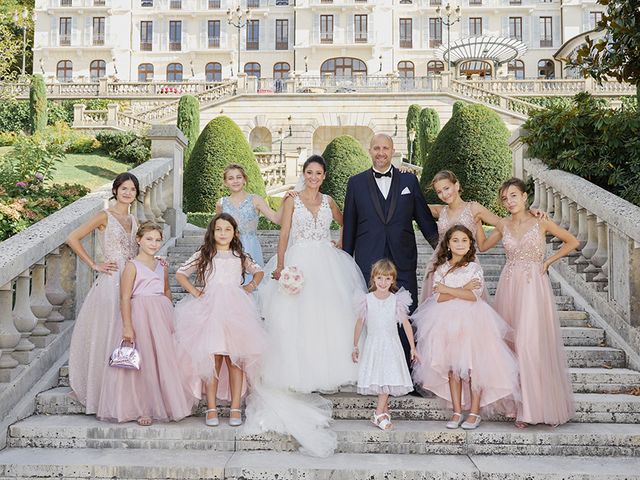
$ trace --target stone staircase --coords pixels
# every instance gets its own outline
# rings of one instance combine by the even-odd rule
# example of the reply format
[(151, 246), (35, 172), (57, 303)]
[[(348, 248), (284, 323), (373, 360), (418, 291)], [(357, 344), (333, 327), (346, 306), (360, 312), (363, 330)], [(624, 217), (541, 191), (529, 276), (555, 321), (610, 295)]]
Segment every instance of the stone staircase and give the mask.
[[(162, 479), (203, 478), (245, 480), (287, 479), (403, 479), (491, 479), (495, 480), (582, 479), (640, 479), (640, 397), (627, 393), (640, 385), (640, 373), (626, 368), (625, 352), (607, 346), (604, 330), (590, 326), (588, 314), (575, 309), (572, 297), (563, 295), (559, 283), (554, 285), (575, 394), (577, 413), (572, 423), (558, 427), (534, 426), (520, 431), (500, 417), (487, 418), (477, 431), (447, 430), (442, 421), (451, 414), (442, 401), (433, 397), (400, 397), (390, 401), (395, 429), (386, 433), (377, 429), (368, 422), (375, 398), (356, 395), (351, 388), (328, 396), (334, 404), (334, 428), (338, 437), (337, 454), (324, 460), (297, 453), (297, 444), (292, 438), (276, 434), (246, 435), (223, 422), (218, 428), (206, 427), (199, 415), (176, 423), (141, 427), (134, 423), (107, 424), (85, 415), (81, 406), (69, 397), (67, 367), (60, 369), (59, 386), (36, 397), (36, 414), (11, 426), (8, 433), (8, 448), (0, 453), (0, 479), (29, 478), (93, 478)], [(170, 249), (171, 285), (176, 299), (184, 295), (173, 275), (178, 266), (192, 254), (202, 241), (202, 230), (190, 230)], [(493, 293), (504, 259), (503, 251), (498, 248), (480, 256), (489, 290)], [(275, 253), (278, 232), (262, 232), (261, 238), (266, 259)], [(424, 265), (432, 249), (422, 241), (419, 245), (420, 265)]]

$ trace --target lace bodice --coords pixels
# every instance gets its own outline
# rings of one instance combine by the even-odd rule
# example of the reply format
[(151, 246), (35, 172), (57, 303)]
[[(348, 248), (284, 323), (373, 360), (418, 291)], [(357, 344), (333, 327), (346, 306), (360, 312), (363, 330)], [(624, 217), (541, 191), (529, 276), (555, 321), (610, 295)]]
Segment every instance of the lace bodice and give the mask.
[(473, 279), (477, 279), (481, 281), (481, 286), (473, 291), (477, 298), (481, 298), (484, 287), (484, 281), (482, 267), (477, 262), (472, 262), (464, 267), (458, 268), (450, 272), (451, 266), (448, 262), (436, 268), (433, 278), (433, 284), (440, 283), (453, 288), (462, 288)]
[(515, 267), (527, 268), (535, 267), (539, 269), (544, 262), (546, 245), (544, 238), (541, 233), (539, 223), (537, 220), (531, 228), (524, 233), (520, 239), (516, 238), (510, 230), (509, 222), (505, 222), (503, 230), (503, 243), (506, 255), (505, 273), (509, 276)]
[(135, 237), (138, 226), (134, 216), (130, 214), (131, 222), (131, 232), (127, 233), (121, 223), (106, 209), (107, 219), (107, 224), (104, 230), (98, 230), (97, 238), (103, 261), (114, 261), (120, 263), (134, 258), (137, 254), (138, 246), (135, 240)]
[(475, 240), (476, 228), (476, 224), (472, 210), (472, 202), (466, 202), (458, 218), (452, 220), (449, 216), (449, 208), (447, 204), (441, 209), (437, 224), (439, 237), (439, 241), (442, 241), (446, 232), (454, 225), (462, 225), (469, 229), (472, 233)]
[[(205, 294), (216, 290), (223, 286), (242, 287), (242, 268), (240, 258), (236, 256), (231, 250), (217, 252), (213, 259), (213, 267), (209, 269), (205, 281), (206, 282), (204, 290)], [(200, 251), (196, 251), (176, 272), (186, 275), (188, 277), (195, 272), (197, 260), (200, 256)], [(245, 261), (245, 269), (247, 273), (254, 274), (263, 270), (260, 266), (247, 257)]]
[(329, 197), (323, 194), (320, 207), (315, 217), (311, 212), (302, 202), (299, 197), (294, 197), (294, 209), (292, 219), (290, 237), (290, 244), (292, 245), (302, 241), (330, 241), (330, 227), (333, 216), (329, 202)]
[(240, 235), (255, 234), (258, 226), (259, 214), (256, 210), (253, 204), (254, 195), (250, 194), (237, 206), (236, 206), (231, 202), (230, 197), (221, 197), (221, 203), (222, 211), (231, 215), (238, 223), (239, 230)]

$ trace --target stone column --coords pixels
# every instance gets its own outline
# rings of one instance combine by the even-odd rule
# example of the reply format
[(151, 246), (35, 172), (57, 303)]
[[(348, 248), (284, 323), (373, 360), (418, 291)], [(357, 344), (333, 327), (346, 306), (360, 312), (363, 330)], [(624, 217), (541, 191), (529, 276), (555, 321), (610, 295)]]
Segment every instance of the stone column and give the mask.
[(74, 104), (73, 107), (73, 126), (75, 127), (84, 125), (84, 113), (86, 109), (86, 108), (84, 104)]
[(12, 281), (0, 287), (0, 347), (1, 351), (0, 358), (0, 382), (10, 382), (17, 376), (18, 372), (16, 368), (20, 363), (11, 355), (21, 338), (20, 332), (17, 331), (14, 325), (12, 311), (12, 300), (13, 296)]
[(31, 309), (33, 313), (37, 318), (38, 322), (31, 335), (31, 341), (39, 348), (45, 348), (52, 340), (51, 331), (45, 327), (45, 323), (53, 307), (46, 298), (45, 289), (45, 263), (43, 259), (33, 264), (31, 294), (30, 299)]

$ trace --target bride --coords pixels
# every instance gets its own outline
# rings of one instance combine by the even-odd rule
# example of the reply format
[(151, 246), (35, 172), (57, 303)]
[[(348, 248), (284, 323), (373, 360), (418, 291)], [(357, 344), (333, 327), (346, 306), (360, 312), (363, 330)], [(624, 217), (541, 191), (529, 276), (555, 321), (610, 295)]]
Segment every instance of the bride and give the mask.
[[(342, 226), (342, 214), (333, 199), (319, 191), (326, 175), (326, 165), (322, 156), (312, 155), (303, 165), (304, 187), (297, 196), (285, 199), (280, 237), (277, 255), (265, 266), (265, 278), (269, 278), (260, 294), (270, 342), (264, 365), (263, 380), (272, 387), (299, 392), (336, 392), (341, 385), (355, 384), (357, 380), (357, 365), (351, 361), (353, 331), (356, 318), (352, 300), (356, 292), (366, 292), (366, 284), (355, 261), (331, 241), (330, 228), (333, 219)], [(278, 279), (285, 266), (301, 269), (304, 279), (302, 290), (294, 296), (279, 290)]]

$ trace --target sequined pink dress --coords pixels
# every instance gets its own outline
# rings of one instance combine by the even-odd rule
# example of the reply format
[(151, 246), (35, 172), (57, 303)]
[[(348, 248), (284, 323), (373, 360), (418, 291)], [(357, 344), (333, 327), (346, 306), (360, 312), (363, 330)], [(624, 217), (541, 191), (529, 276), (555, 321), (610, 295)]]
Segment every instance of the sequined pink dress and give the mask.
[(454, 288), (461, 288), (473, 279), (481, 281), (483, 286), (473, 291), (478, 300), (470, 301), (456, 298), (438, 303), (439, 294), (435, 293), (412, 314), (413, 325), (417, 328), (416, 339), (420, 363), (414, 364), (412, 375), (415, 382), (451, 403), (448, 379), (450, 371), (464, 381), (462, 400), (464, 409), (470, 408), (470, 388), (481, 393), (481, 405), (486, 415), (493, 411), (515, 417), (520, 399), (517, 360), (506, 342), (511, 329), (492, 307), (481, 298), (484, 285), (481, 265), (474, 262), (464, 267), (449, 271), (452, 267), (446, 262), (435, 271), (433, 280)]
[[(439, 253), (440, 243), (444, 237), (445, 233), (454, 225), (463, 225), (471, 231), (475, 240), (476, 228), (476, 224), (472, 210), (472, 202), (466, 202), (462, 210), (457, 219), (451, 219), (449, 216), (449, 208), (446, 204), (441, 210), (437, 223), (439, 238), (439, 243), (427, 264), (419, 300), (419, 303), (422, 303), (431, 297), (433, 284), (433, 273), (428, 273), (432, 270), (437, 254)], [(483, 299), (487, 300), (488, 298), (485, 291)]]
[[(228, 355), (234, 364), (246, 371), (256, 367), (266, 344), (266, 336), (253, 295), (246, 293), (242, 286), (243, 282), (241, 260), (232, 251), (222, 251), (215, 255), (212, 266), (207, 275), (203, 295), (198, 298), (189, 295), (177, 303), (175, 310), (176, 320), (176, 336), (179, 346), (188, 353), (195, 377), (192, 383), (193, 393), (200, 398), (202, 393), (202, 382), (210, 382), (214, 375), (214, 355)], [(219, 399), (231, 400), (227, 367), (224, 362), (220, 372), (217, 395)], [(199, 250), (177, 270), (188, 277), (195, 272), (195, 264), (200, 254)], [(247, 258), (245, 266), (248, 273), (254, 274), (262, 270), (258, 265)], [(244, 395), (247, 388), (245, 375)]]
[(97, 257), (104, 261), (114, 261), (119, 265), (119, 271), (111, 274), (100, 273), (83, 302), (76, 319), (70, 347), (69, 360), (69, 380), (74, 396), (84, 405), (86, 414), (96, 414), (99, 403), (104, 371), (107, 367), (107, 362), (115, 344), (119, 339), (115, 329), (121, 327), (120, 304), (120, 273), (126, 261), (135, 257), (138, 248), (135, 239), (137, 224), (134, 216), (130, 215), (132, 226), (130, 232), (125, 231), (124, 226), (106, 209), (107, 223), (105, 230), (97, 232), (98, 245), (100, 253)]
[[(190, 372), (188, 364), (180, 365), (174, 333), (174, 312), (172, 303), (164, 294), (165, 283), (163, 265), (158, 261), (154, 271), (141, 262), (133, 260), (136, 270), (136, 276), (131, 299), (131, 314), (136, 347), (140, 355), (140, 370), (131, 370), (111, 367), (107, 368), (104, 376), (97, 415), (100, 420), (124, 422), (146, 417), (162, 422), (179, 420), (189, 415), (196, 401), (189, 384)], [(121, 337), (122, 326), (117, 329)]]
[(506, 221), (503, 234), (503, 240), (507, 261), (499, 280), (495, 298), (495, 308), (514, 329), (514, 347), (519, 363), (522, 398), (522, 407), (518, 414), (517, 420), (533, 424), (542, 423), (555, 425), (567, 422), (574, 414), (573, 396), (554, 296), (548, 275), (542, 272), (545, 253), (545, 240), (537, 221), (520, 239), (513, 235)]

